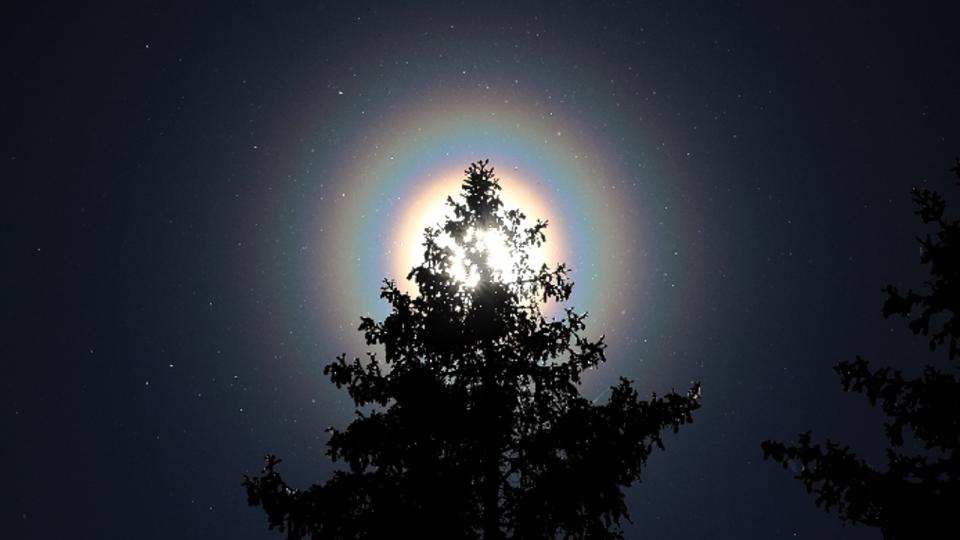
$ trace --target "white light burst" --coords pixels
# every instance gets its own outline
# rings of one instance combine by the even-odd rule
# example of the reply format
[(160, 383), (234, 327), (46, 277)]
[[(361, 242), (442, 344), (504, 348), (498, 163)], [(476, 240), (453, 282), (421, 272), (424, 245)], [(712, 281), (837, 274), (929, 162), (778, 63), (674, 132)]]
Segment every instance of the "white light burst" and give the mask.
[[(451, 218), (451, 209), (445, 202), (448, 197), (457, 193), (461, 183), (448, 180), (463, 175), (462, 167), (458, 167), (428, 175), (442, 179), (421, 186), (403, 200), (405, 208), (390, 232), (391, 244), (385, 254), (390, 266), (388, 275), (399, 278), (407, 275), (411, 269), (422, 263), (424, 252), (421, 240), (427, 227), (440, 228)], [(533, 187), (537, 184), (514, 171), (500, 178), (504, 188), (500, 193), (504, 210), (517, 209), (529, 217), (523, 221), (521, 229), (534, 225), (534, 218), (548, 220), (551, 224), (548, 234), (548, 242), (540, 246), (527, 246), (528, 266), (535, 270), (545, 263), (552, 266), (566, 257), (563, 230), (555, 225), (562, 222), (554, 212), (550, 203), (550, 199)], [(516, 259), (520, 254), (511, 252), (503, 232), (495, 228), (488, 230), (475, 230), (470, 232), (470, 238), (475, 242), (464, 241), (460, 246), (443, 232), (435, 239), (439, 247), (449, 249), (448, 270), (456, 281), (470, 288), (478, 286), (481, 276), (472, 265), (469, 255), (485, 248), (487, 265), (493, 270), (494, 277), (506, 281), (514, 281), (518, 278), (515, 268)], [(419, 294), (414, 280), (398, 279), (398, 285), (402, 291), (414, 295)]]
[(464, 236), (462, 244), (458, 244), (449, 237), (444, 237), (441, 241), (441, 247), (448, 247), (452, 253), (449, 257), (450, 273), (456, 280), (468, 287), (475, 287), (479, 282), (481, 276), (476, 261), (485, 255), (483, 260), (495, 278), (507, 282), (516, 280), (516, 267), (517, 261), (511, 251), (507, 239), (501, 231), (494, 229), (481, 229), (469, 228)]

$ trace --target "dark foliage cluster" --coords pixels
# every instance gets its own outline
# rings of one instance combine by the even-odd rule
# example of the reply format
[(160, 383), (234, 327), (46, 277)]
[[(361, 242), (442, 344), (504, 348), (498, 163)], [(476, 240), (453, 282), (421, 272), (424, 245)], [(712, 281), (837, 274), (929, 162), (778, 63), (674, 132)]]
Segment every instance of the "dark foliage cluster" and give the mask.
[[(579, 394), (582, 373), (605, 362), (603, 337), (596, 341), (585, 336), (585, 315), (568, 308), (561, 317), (545, 317), (544, 303), (564, 303), (573, 291), (566, 266), (532, 268), (529, 253), (545, 241), (545, 221), (528, 226), (522, 213), (502, 208), (499, 182), (485, 160), (468, 167), (460, 200), (447, 199), (452, 215), (441, 227), (426, 230), (423, 262), (409, 273), (419, 293), (409, 295), (388, 279), (380, 292), (392, 310), (382, 322), (363, 317), (360, 328), (370, 346), (383, 346), (384, 359), (372, 353), (364, 360), (339, 357), (324, 370), (338, 388), (345, 388), (356, 405), (356, 417), (345, 430), (331, 429), (327, 454), (344, 466), (327, 481), (304, 490), (291, 488), (276, 469), (281, 460), (269, 455), (262, 475), (244, 481), (250, 503), (265, 509), (270, 526), (286, 533), (288, 538), (377, 538), (410, 537), (465, 538), (619, 538), (621, 520), (629, 519), (622, 489), (638, 481), (650, 453), (663, 446), (661, 432), (692, 421), (691, 413), (699, 407), (699, 384), (682, 394), (673, 392), (644, 401), (626, 378), (613, 387), (606, 403), (594, 403)], [(509, 251), (510, 268), (497, 268), (489, 261), (493, 250)]]
[[(872, 405), (879, 404), (888, 419), (885, 426), (888, 441), (886, 470), (877, 470), (844, 446), (828, 441), (823, 445), (812, 443), (810, 432), (802, 434), (795, 446), (773, 441), (763, 443), (764, 456), (787, 466), (799, 466), (796, 476), (815, 497), (816, 504), (828, 510), (836, 510), (842, 520), (881, 528), (886, 539), (938, 537), (952, 529), (953, 511), (960, 507), (960, 385), (956, 376), (960, 354), (958, 347), (960, 300), (960, 220), (945, 217), (946, 203), (941, 194), (920, 188), (912, 194), (922, 223), (936, 227), (936, 234), (918, 238), (922, 248), (921, 262), (929, 268), (930, 277), (921, 293), (910, 289), (904, 295), (894, 286), (885, 287), (884, 317), (896, 315), (910, 319), (909, 326), (914, 333), (929, 337), (931, 351), (946, 345), (948, 366), (944, 369), (926, 365), (920, 378), (909, 378), (887, 367), (874, 369), (862, 358), (835, 366), (844, 390), (863, 393)], [(960, 162), (951, 169), (960, 181)]]

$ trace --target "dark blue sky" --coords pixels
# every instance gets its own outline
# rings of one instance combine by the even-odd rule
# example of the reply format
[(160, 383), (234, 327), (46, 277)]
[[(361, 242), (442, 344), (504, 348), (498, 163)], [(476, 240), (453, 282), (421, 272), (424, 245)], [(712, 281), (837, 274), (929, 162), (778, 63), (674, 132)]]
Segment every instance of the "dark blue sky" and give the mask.
[[(323, 428), (350, 420), (349, 402), (322, 377), (321, 367), (338, 353), (360, 354), (351, 324), (375, 307), (336, 301), (340, 273), (355, 274), (346, 253), (376, 244), (331, 222), (377, 162), (381, 143), (405, 149), (452, 115), (508, 102), (537, 119), (556, 113), (569, 138), (590, 141), (592, 166), (607, 176), (581, 179), (587, 193), (616, 193), (625, 210), (613, 238), (590, 238), (633, 254), (610, 274), (624, 279), (623, 265), (643, 265), (635, 282), (607, 281), (597, 290), (628, 290), (629, 309), (580, 298), (616, 338), (609, 362), (591, 385), (629, 375), (645, 393), (703, 382), (703, 409), (647, 466), (643, 482), (629, 492), (628, 538), (880, 538), (876, 530), (846, 526), (817, 508), (789, 472), (761, 459), (762, 439), (789, 440), (808, 428), (879, 459), (883, 446), (882, 418), (857, 395), (843, 394), (831, 366), (858, 355), (912, 371), (933, 358), (901, 321), (880, 318), (883, 284), (917, 285), (924, 275), (914, 237), (923, 232), (909, 202), (910, 188), (922, 185), (948, 192), (951, 165), (960, 148), (958, 8), (949, 2), (861, 8), (807, 2), (783, 9), (766, 2), (550, 3), (261, 3), (225, 6), (162, 3), (113, 7), (12, 5), (1, 8), (4, 142), (0, 150), (3, 185), (3, 358), (0, 455), (8, 467), (0, 521), (5, 538), (272, 538), (261, 510), (247, 507), (241, 481), (269, 451), (285, 458), (285, 477), (305, 487), (329, 474)], [(495, 154), (519, 133), (461, 135), (464, 149)], [(605, 263), (571, 252), (573, 268), (594, 268), (603, 282)], [(578, 161), (578, 149), (550, 140), (551, 147)]]

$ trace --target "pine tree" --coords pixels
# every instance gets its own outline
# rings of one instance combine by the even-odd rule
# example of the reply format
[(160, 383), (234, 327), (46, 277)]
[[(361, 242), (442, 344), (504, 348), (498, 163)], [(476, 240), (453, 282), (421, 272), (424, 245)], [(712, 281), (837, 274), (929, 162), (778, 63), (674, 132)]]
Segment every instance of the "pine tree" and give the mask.
[(671, 393), (643, 401), (626, 378), (613, 387), (608, 402), (598, 405), (579, 395), (580, 374), (605, 362), (603, 337), (596, 341), (584, 336), (586, 315), (567, 308), (560, 317), (544, 317), (543, 303), (567, 301), (573, 288), (566, 266), (531, 268), (530, 252), (546, 241), (546, 221), (527, 226), (523, 213), (502, 208), (499, 181), (486, 160), (468, 167), (460, 200), (446, 199), (452, 214), (442, 226), (425, 230), (424, 261), (407, 275), (417, 285), (417, 295), (402, 292), (394, 282), (386, 279), (380, 293), (392, 310), (382, 323), (362, 317), (360, 327), (369, 345), (383, 346), (385, 359), (370, 353), (365, 361), (340, 356), (324, 370), (338, 388), (345, 387), (356, 406), (356, 417), (345, 430), (331, 429), (327, 454), (344, 465), (327, 482), (299, 491), (288, 486), (276, 469), (280, 460), (269, 455), (262, 475), (245, 481), (250, 504), (264, 507), (271, 527), (286, 532), (288, 538), (381, 538), (404, 537), (471, 538), (620, 538), (620, 520), (628, 518), (622, 489), (637, 481), (653, 448), (663, 448), (660, 432), (692, 421), (691, 413), (699, 407), (699, 384), (684, 394)]
[[(773, 440), (762, 443), (764, 456), (787, 466), (799, 466), (796, 476), (816, 498), (815, 503), (829, 511), (836, 510), (842, 521), (879, 527), (886, 540), (941, 537), (952, 530), (956, 511), (960, 506), (960, 384), (956, 376), (960, 352), (958, 348), (960, 301), (960, 221), (945, 217), (946, 202), (940, 194), (926, 189), (918, 189), (912, 194), (922, 223), (937, 226), (936, 237), (927, 236), (919, 239), (922, 249), (921, 264), (929, 265), (930, 279), (925, 282), (926, 291), (901, 293), (896, 287), (888, 285), (884, 290), (887, 296), (883, 308), (884, 317), (895, 315), (912, 318), (909, 325), (914, 333), (930, 337), (929, 345), (932, 352), (946, 344), (949, 368), (945, 371), (927, 364), (921, 377), (909, 378), (887, 367), (872, 369), (867, 361), (858, 357), (854, 362), (842, 362), (835, 367), (845, 391), (863, 392), (873, 406), (879, 403), (888, 420), (885, 425), (888, 442), (886, 471), (871, 466), (846, 446), (830, 441), (823, 446), (812, 442), (811, 432), (802, 433), (794, 447)], [(960, 162), (952, 170), (960, 181)]]

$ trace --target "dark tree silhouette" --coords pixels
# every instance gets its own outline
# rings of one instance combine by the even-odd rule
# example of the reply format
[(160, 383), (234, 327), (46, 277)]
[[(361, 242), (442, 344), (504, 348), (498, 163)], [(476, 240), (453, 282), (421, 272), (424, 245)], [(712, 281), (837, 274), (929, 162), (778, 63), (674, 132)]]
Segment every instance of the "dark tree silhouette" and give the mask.
[(382, 323), (363, 317), (360, 326), (369, 345), (383, 345), (386, 358), (348, 361), (343, 354), (324, 369), (337, 388), (345, 387), (356, 405), (356, 417), (344, 431), (332, 429), (327, 454), (345, 465), (327, 481), (304, 490), (291, 489), (276, 470), (279, 459), (269, 455), (262, 475), (244, 481), (250, 504), (264, 507), (271, 529), (277, 528), (291, 538), (556, 538), (619, 538), (621, 520), (628, 517), (622, 489), (637, 481), (653, 447), (663, 448), (660, 432), (692, 421), (691, 413), (699, 407), (699, 384), (684, 395), (673, 393), (643, 401), (626, 378), (613, 387), (608, 402), (596, 405), (578, 393), (582, 372), (604, 362), (605, 341), (585, 338), (585, 315), (566, 308), (564, 317), (546, 319), (541, 310), (544, 302), (567, 300), (572, 290), (566, 266), (531, 268), (529, 251), (545, 242), (546, 221), (525, 227), (523, 213), (502, 208), (498, 180), (485, 160), (468, 167), (460, 200), (446, 199), (453, 215), (439, 228), (426, 229), (424, 261), (409, 273), (420, 293), (411, 296), (386, 279), (380, 293), (392, 310)]
[[(936, 226), (936, 235), (918, 239), (922, 247), (921, 263), (929, 266), (930, 278), (924, 284), (925, 292), (909, 290), (904, 294), (890, 284), (883, 290), (887, 296), (883, 308), (883, 316), (899, 315), (911, 319), (909, 325), (914, 333), (930, 337), (929, 348), (934, 351), (947, 343), (948, 370), (926, 365), (920, 378), (907, 378), (887, 367), (874, 369), (862, 358), (838, 364), (835, 369), (840, 376), (844, 390), (864, 393), (872, 405), (879, 403), (888, 419), (885, 425), (888, 442), (886, 470), (876, 470), (845, 446), (829, 441), (824, 446), (812, 443), (810, 431), (801, 434), (795, 447), (768, 440), (762, 444), (764, 455), (786, 466), (800, 466), (796, 476), (815, 497), (815, 503), (829, 511), (835, 509), (843, 521), (879, 527), (886, 539), (937, 538), (955, 528), (955, 511), (960, 508), (960, 385), (956, 376), (960, 354), (958, 347), (960, 300), (960, 221), (945, 218), (945, 199), (937, 193), (926, 189), (915, 189), (913, 196), (921, 222)], [(952, 170), (960, 181), (960, 162), (959, 158)]]

